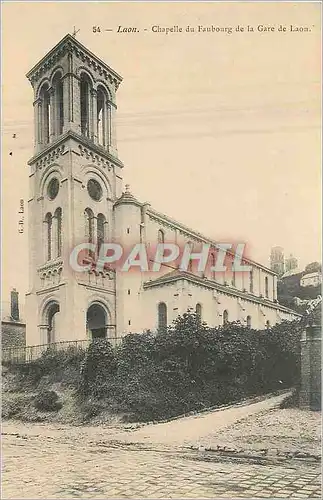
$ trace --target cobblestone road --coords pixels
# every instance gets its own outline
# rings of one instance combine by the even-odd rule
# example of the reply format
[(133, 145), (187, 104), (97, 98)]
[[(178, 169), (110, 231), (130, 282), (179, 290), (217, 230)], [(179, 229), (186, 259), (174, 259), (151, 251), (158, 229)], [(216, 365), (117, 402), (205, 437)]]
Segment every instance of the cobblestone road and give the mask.
[(2, 498), (37, 498), (159, 498), (233, 498), (237, 497), (252, 498), (320, 498), (320, 468), (318, 464), (301, 464), (296, 460), (278, 464), (264, 465), (245, 462), (222, 460), (204, 452), (196, 452), (156, 446), (155, 449), (148, 450), (127, 444), (119, 445), (107, 444), (101, 446), (87, 438), (83, 428), (78, 439), (74, 429), (72, 437), (66, 429), (58, 430), (59, 438), (37, 434), (37, 425), (34, 425), (35, 435), (23, 435), (23, 426), (17, 429), (18, 435), (9, 434), (3, 436), (3, 459)]

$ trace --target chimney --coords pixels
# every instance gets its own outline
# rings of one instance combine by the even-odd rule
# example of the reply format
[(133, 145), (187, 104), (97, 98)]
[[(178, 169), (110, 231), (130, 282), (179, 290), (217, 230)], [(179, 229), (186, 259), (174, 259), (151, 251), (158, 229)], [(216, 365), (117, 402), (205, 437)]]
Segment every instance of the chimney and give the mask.
[(18, 300), (19, 293), (17, 292), (15, 288), (11, 291), (11, 319), (17, 321), (19, 321), (19, 298)]

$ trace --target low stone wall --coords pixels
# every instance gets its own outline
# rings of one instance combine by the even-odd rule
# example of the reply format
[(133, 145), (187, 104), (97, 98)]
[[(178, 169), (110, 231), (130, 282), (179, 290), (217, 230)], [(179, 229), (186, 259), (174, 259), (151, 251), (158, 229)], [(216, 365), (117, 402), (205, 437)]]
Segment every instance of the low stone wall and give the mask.
[(8, 348), (19, 347), (26, 347), (26, 324), (21, 322), (15, 321), (1, 321), (1, 341), (2, 349)]

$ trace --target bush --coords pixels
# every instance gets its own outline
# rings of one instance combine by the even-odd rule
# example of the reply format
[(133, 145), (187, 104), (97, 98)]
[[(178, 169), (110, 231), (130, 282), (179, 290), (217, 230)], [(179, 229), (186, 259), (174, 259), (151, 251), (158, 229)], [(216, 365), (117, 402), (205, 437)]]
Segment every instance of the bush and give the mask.
[(61, 409), (62, 405), (58, 400), (59, 398), (56, 392), (52, 391), (45, 390), (41, 392), (40, 392), (35, 396), (34, 401), (34, 406), (37, 410), (45, 412), (53, 412), (57, 411)]
[[(74, 400), (83, 421), (88, 421), (105, 411), (128, 415), (130, 419), (143, 421), (163, 419), (213, 406), (225, 404), (253, 395), (259, 395), (290, 387), (297, 387), (300, 376), (300, 326), (298, 322), (289, 323), (285, 322), (263, 331), (252, 330), (237, 323), (211, 328), (202, 323), (196, 314), (187, 313), (177, 319), (171, 327), (154, 335), (149, 332), (127, 335), (117, 348), (113, 348), (106, 338), (93, 340), (85, 352), (72, 348), (58, 352), (50, 349), (34, 362), (18, 368), (22, 386), (29, 383), (34, 390), (36, 386), (39, 392), (34, 402), (35, 407), (43, 411), (57, 411), (60, 406), (57, 394), (44, 390), (57, 381), (72, 388)], [(13, 407), (9, 414), (16, 411)]]
[(31, 399), (30, 395), (20, 395), (12, 395), (4, 397), (2, 401), (2, 419), (20, 418), (22, 414), (25, 409), (30, 403)]
[(212, 406), (224, 404), (252, 395), (261, 394), (297, 384), (299, 377), (299, 325), (295, 323), (283, 323), (268, 330), (258, 331), (247, 328), (237, 323), (230, 323), (224, 327), (210, 328), (202, 323), (196, 314), (187, 313), (177, 319), (171, 327), (154, 336), (150, 333), (127, 335), (117, 349), (113, 350), (107, 341), (94, 343), (90, 347), (82, 363), (80, 391), (84, 403), (91, 398), (86, 415), (96, 415), (101, 405), (95, 405), (95, 399), (107, 407), (112, 407), (128, 415), (130, 420), (148, 421), (168, 418)]
[(20, 385), (25, 387), (29, 385), (32, 388), (36, 388), (41, 380), (47, 376), (50, 383), (63, 382), (66, 386), (70, 385), (75, 386), (79, 381), (81, 364), (85, 356), (85, 350), (71, 346), (66, 349), (58, 350), (49, 347), (46, 351), (42, 353), (40, 357), (28, 363), (15, 366), (10, 368), (18, 372), (18, 375), (20, 379)]
[(298, 390), (294, 390), (290, 395), (283, 399), (283, 400), (280, 404), (280, 409), (284, 409), (297, 408), (299, 405), (299, 394)]
[(116, 373), (117, 367), (117, 362), (114, 350), (107, 339), (97, 339), (92, 341), (81, 364), (80, 373), (80, 379), (78, 387), (78, 395), (85, 397), (93, 397), (100, 398), (108, 394), (108, 384), (111, 377)]
[(102, 410), (102, 405), (98, 400), (89, 400), (81, 403), (79, 408), (81, 413), (81, 418), (83, 422), (87, 422), (89, 421), (100, 414)]

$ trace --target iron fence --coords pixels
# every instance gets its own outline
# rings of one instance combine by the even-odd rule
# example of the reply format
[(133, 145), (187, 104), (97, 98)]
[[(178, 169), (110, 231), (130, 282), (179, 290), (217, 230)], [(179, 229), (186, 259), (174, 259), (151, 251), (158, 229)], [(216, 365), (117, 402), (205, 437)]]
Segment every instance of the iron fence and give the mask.
[[(82, 350), (86, 350), (92, 341), (99, 342), (104, 339), (99, 339), (88, 340), (90, 339), (58, 342), (48, 344), (20, 347), (2, 348), (2, 363), (6, 364), (10, 363), (15, 364), (19, 364), (28, 363), (35, 360), (45, 353), (71, 350), (75, 351)], [(106, 339), (115, 347), (122, 341), (122, 337), (116, 337), (112, 338)]]

